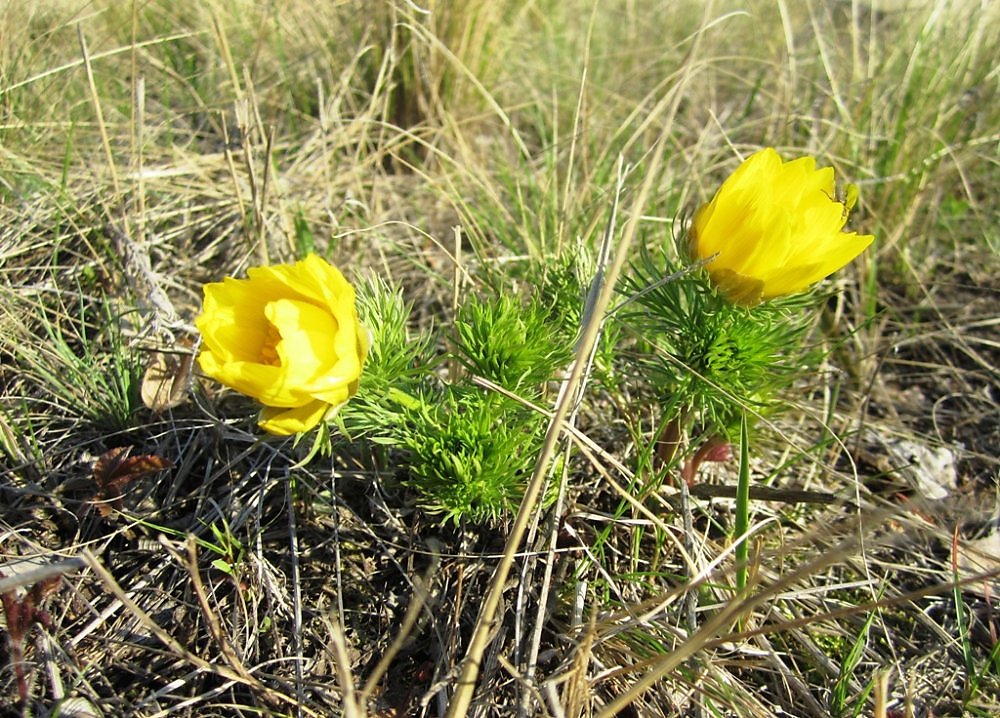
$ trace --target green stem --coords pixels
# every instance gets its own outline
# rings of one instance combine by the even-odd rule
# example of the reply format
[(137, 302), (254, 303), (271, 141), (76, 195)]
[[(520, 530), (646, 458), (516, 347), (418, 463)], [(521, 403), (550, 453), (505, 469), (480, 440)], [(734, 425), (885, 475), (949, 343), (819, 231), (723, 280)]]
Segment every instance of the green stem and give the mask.
[[(734, 532), (734, 537), (744, 537), (749, 527), (749, 496), (750, 480), (748, 431), (746, 415), (744, 412), (741, 417), (740, 440), (740, 459), (736, 501), (736, 512)], [(740, 538), (735, 550), (735, 556), (737, 564), (736, 585), (738, 591), (742, 591), (746, 585), (747, 573), (747, 542), (745, 538)]]

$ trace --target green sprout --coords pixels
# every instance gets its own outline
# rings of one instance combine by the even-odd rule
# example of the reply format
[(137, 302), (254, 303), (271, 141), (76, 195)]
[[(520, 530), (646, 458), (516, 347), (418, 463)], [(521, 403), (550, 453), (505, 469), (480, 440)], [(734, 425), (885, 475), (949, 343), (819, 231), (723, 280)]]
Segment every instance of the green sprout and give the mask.
[[(358, 284), (358, 307), (362, 322), (371, 332), (371, 346), (357, 395), (348, 402), (335, 419), (344, 434), (354, 440), (362, 439), (391, 453), (406, 469), (405, 485), (417, 494), (419, 506), (442, 521), (482, 523), (499, 520), (511, 514), (519, 504), (542, 439), (545, 418), (516, 399), (475, 385), (473, 375), (490, 380), (505, 390), (530, 400), (541, 396), (548, 381), (570, 360), (572, 339), (555, 325), (548, 310), (536, 301), (523, 302), (516, 296), (504, 293), (489, 299), (472, 298), (461, 308), (453, 326), (418, 333), (410, 330), (410, 308), (397, 290), (378, 278), (370, 278)], [(467, 369), (448, 384), (435, 368), (446, 359)], [(451, 355), (435, 354), (430, 348), (447, 345), (453, 347)]]
[(495, 521), (515, 511), (521, 500), (530, 471), (541, 443), (543, 417), (524, 409), (503, 397), (480, 390), (447, 386), (442, 392), (420, 396), (419, 407), (406, 411), (399, 438), (407, 458), (409, 477), (405, 483), (421, 494), (423, 507), (431, 514), (440, 516), (442, 522), (467, 520), (477, 523)]
[(623, 292), (635, 299), (622, 310), (623, 321), (641, 340), (640, 366), (660, 399), (665, 420), (675, 420), (686, 426), (696, 423), (703, 435), (735, 439), (744, 410), (763, 414), (778, 407), (779, 394), (815, 364), (818, 355), (803, 342), (814, 317), (801, 309), (802, 296), (765, 303), (750, 309), (727, 302), (709, 286), (697, 272), (681, 272), (672, 282), (659, 281), (681, 268), (663, 256), (644, 252), (623, 281)]
[(457, 360), (470, 371), (512, 391), (525, 391), (531, 396), (538, 396), (544, 386), (571, 358), (571, 342), (551, 322), (545, 309), (536, 301), (523, 302), (509, 294), (487, 299), (473, 299), (461, 307), (455, 323), (455, 355)]

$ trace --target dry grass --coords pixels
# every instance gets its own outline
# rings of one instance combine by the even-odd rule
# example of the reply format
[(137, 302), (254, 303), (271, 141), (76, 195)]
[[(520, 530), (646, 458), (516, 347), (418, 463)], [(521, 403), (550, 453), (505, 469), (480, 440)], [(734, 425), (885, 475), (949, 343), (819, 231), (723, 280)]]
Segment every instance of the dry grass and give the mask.
[[(593, 382), (571, 431), (557, 447), (564, 497), (531, 528), (500, 598), (470, 715), (995, 715), (1000, 708), (995, 580), (958, 578), (997, 571), (997, 551), (982, 540), (995, 526), (1000, 453), (997, 226), (1000, 18), (995, 3), (928, 1), (906, 11), (860, 2), (429, 2), (430, 14), (409, 2), (0, 1), (0, 568), (5, 576), (68, 556), (85, 560), (45, 602), (51, 626), (30, 628), (25, 645), (29, 700), (22, 706), (10, 662), (0, 667), (0, 700), (12, 715), (443, 715), (511, 524), (438, 526), (399, 481), (406, 465), (360, 444), (300, 467), (305, 447), (260, 439), (244, 399), (181, 374), (174, 405), (150, 410), (139, 399), (147, 366), (191, 355), (202, 284), (259, 263), (289, 259), (312, 242), (357, 278), (369, 268), (403, 287), (420, 325), (447, 323), (463, 298), (488, 287), (522, 285), (537, 267), (600, 243), (611, 213), (619, 155), (635, 168), (624, 189), (619, 225), (635, 220), (635, 243), (665, 244), (674, 218), (708, 196), (737, 157), (762, 144), (821, 157), (862, 187), (856, 226), (879, 236), (876, 248), (843, 274), (815, 339), (831, 348), (828, 370), (789, 399), (792, 409), (763, 428), (756, 450), (751, 591), (733, 591), (731, 465), (702, 471), (686, 523), (679, 488), (649, 489), (657, 407), (641, 381)], [(95, 507), (94, 459), (120, 445), (170, 460), (174, 467), (136, 478), (106, 517)], [(954, 457), (957, 486), (935, 501), (908, 484), (900, 441)]]

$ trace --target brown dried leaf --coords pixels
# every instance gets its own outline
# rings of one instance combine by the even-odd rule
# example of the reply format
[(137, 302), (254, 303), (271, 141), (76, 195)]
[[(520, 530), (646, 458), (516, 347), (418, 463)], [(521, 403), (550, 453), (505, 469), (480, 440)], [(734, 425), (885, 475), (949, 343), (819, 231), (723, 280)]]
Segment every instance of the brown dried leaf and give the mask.
[(136, 478), (172, 467), (173, 462), (163, 457), (149, 454), (130, 456), (132, 446), (112, 448), (100, 456), (94, 464), (93, 475), (98, 488), (94, 501), (100, 514), (105, 517), (109, 515), (112, 508), (121, 509), (125, 488)]
[(191, 373), (193, 362), (193, 354), (187, 353), (182, 354), (157, 352), (144, 373), (140, 391), (142, 400), (146, 407), (154, 411), (163, 411), (181, 404), (186, 398), (191, 379)]

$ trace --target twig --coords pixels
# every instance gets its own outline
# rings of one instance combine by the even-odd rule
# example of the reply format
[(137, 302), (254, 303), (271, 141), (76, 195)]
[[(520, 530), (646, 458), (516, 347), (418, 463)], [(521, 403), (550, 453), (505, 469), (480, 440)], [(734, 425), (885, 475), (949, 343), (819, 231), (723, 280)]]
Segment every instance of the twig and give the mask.
[[(547, 621), (549, 594), (558, 538), (558, 527), (566, 491), (566, 482), (564, 477), (560, 479), (558, 496), (548, 521), (548, 546), (545, 557), (545, 566), (537, 600), (538, 608), (527, 657), (524, 662), (523, 676), (530, 686), (535, 676), (543, 629)], [(613, 239), (617, 225), (620, 200), (628, 170), (624, 166), (623, 159), (619, 157), (617, 168), (617, 180), (610, 215), (596, 262), (595, 272), (585, 305), (582, 321), (584, 326), (590, 321), (589, 313), (594, 311), (611, 255)], [(586, 388), (587, 380), (591, 373), (603, 324), (598, 326), (598, 333), (591, 345), (584, 373), (576, 390), (573, 407), (563, 426), (568, 431), (575, 427), (575, 422)], [(528, 716), (533, 695), (530, 691), (524, 690), (519, 710), (521, 716)], [(526, 558), (520, 587), (528, 586), (527, 573), (529, 562)], [(537, 517), (529, 535), (528, 546), (533, 544)], [(522, 611), (518, 610), (515, 615), (519, 617)], [(564, 466), (569, 465), (568, 456)]]
[(89, 89), (94, 107), (96, 121), (100, 135), (106, 161), (109, 169), (116, 199), (121, 197), (121, 191), (106, 125), (95, 82), (91, 59), (81, 25), (77, 23), (77, 33)]
[(479, 617), (464, 660), (456, 691), (448, 707), (447, 718), (464, 718), (471, 703), (478, 677), (483, 654), (497, 619), (496, 615), (505, 583), (547, 477), (550, 463), (563, 430), (565, 420), (575, 402), (575, 389), (581, 381), (588, 356), (597, 339), (607, 306), (637, 230), (642, 208), (650, 195), (662, 158), (664, 149), (662, 143), (654, 153), (648, 172), (634, 203), (613, 263), (577, 347), (577, 352), (568, 377), (563, 385), (540, 453), (500, 561), (495, 571), (490, 590), (482, 605)]
[[(682, 516), (684, 531), (684, 541), (686, 552), (690, 558), (688, 565), (689, 574), (689, 580), (694, 580), (698, 568), (693, 562), (697, 551), (689, 489), (686, 481), (680, 481), (680, 509)], [(689, 636), (694, 634), (697, 629), (698, 588), (690, 588), (685, 594), (685, 621)]]
[[(70, 558), (62, 561), (15, 573), (13, 575), (0, 577), (0, 594), (9, 592), (21, 587), (30, 586), (53, 577), (65, 575), (76, 571), (86, 566), (86, 562), (77, 558)], [(11, 571), (16, 564), (7, 563), (0, 568)]]
[(194, 534), (189, 534), (186, 543), (186, 555), (182, 554), (171, 545), (164, 535), (158, 537), (159, 542), (186, 570), (191, 579), (193, 589), (204, 619), (211, 635), (228, 665), (242, 677), (245, 683), (264, 689), (259, 681), (249, 673), (226, 636), (218, 619), (209, 602), (198, 566), (197, 545)]
[(297, 702), (297, 710), (300, 715), (304, 701), (303, 650), (301, 638), (302, 616), (301, 586), (298, 555), (299, 556), (295, 510), (293, 503), (291, 479), (287, 474), (284, 481), (285, 487), (289, 533), (291, 577), (293, 604), (293, 645), (295, 653), (295, 675), (296, 679), (295, 690)]
[(349, 718), (358, 718), (365, 714), (358, 700), (350, 669), (351, 662), (339, 616), (323, 616), (331, 637), (330, 648), (334, 656), (334, 667), (337, 678), (337, 682), (342, 694), (342, 701), (343, 715)]

